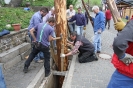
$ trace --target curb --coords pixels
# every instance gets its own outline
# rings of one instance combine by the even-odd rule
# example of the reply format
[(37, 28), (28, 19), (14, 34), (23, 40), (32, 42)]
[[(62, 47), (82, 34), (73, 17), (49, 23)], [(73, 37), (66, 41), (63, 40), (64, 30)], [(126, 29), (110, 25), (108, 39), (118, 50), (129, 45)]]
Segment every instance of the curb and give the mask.
[(25, 88), (39, 88), (39, 86), (40, 86), (42, 81), (44, 78), (44, 65), (36, 75), (29, 85), (27, 85), (29, 86)]
[(75, 67), (75, 64), (77, 55), (73, 55), (72, 62), (71, 60), (70, 65), (69, 72), (68, 70), (65, 76), (64, 82), (63, 83), (62, 88), (71, 88), (71, 84), (72, 80)]

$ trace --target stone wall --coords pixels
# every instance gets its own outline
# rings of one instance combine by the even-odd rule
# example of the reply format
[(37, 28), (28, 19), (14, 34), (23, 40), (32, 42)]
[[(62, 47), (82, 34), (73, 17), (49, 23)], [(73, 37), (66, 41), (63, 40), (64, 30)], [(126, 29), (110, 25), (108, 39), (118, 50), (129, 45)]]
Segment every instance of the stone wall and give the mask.
[(0, 53), (1, 53), (10, 49), (23, 43), (26, 41), (27, 31), (27, 29), (21, 29), (20, 31), (16, 31), (12, 32), (9, 34), (2, 37), (0, 37)]

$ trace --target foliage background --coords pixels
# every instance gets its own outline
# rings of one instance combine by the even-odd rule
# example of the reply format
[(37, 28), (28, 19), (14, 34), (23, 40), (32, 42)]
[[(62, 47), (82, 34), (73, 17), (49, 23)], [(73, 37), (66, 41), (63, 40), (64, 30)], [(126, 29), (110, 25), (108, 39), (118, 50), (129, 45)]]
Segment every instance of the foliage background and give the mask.
[[(0, 31), (3, 31), (1, 30), (6, 29), (6, 25), (9, 24), (11, 24), (20, 23), (21, 25), (22, 30), (23, 28), (27, 28), (29, 24), (30, 19), (32, 16), (34, 12), (32, 11), (24, 11), (23, 8), (11, 8), (3, 7), (5, 8), (1, 7), (0, 10)], [(13, 30), (12, 26), (11, 28), (7, 29), (11, 31), (12, 30)]]
[[(20, 23), (21, 25), (22, 30), (23, 28), (27, 28), (29, 24), (30, 19), (34, 13), (33, 11), (24, 11), (23, 8), (23, 6), (24, 8), (26, 3), (31, 3), (31, 6), (38, 6), (53, 7), (54, 5), (54, 0), (34, 0), (36, 1), (30, 0), (23, 0), (23, 2), (21, 4), (22, 7), (15, 8), (7, 7), (1, 7), (0, 10), (0, 31), (2, 31), (2, 30), (7, 28), (5, 26), (8, 24)], [(95, 5), (99, 5), (100, 7), (101, 3), (101, 0), (84, 0), (87, 4), (89, 1), (90, 6)], [(71, 3), (72, 5), (76, 6), (77, 4), (76, 2), (79, 0), (67, 0), (67, 9)], [(0, 0), (1, 5), (3, 6), (5, 5), (3, 1), (5, 0)], [(13, 30), (12, 26), (11, 28), (7, 29), (9, 30)]]

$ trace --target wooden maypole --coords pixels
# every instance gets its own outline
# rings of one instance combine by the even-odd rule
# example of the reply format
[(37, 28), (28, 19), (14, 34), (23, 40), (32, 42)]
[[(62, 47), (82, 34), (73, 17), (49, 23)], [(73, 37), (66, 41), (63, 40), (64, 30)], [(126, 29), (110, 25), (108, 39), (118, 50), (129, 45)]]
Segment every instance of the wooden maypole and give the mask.
[[(67, 43), (66, 39), (67, 41), (67, 27), (66, 12), (66, 0), (54, 0), (55, 13), (56, 23), (56, 32), (57, 34), (55, 35), (60, 36), (61, 33), (63, 36), (61, 40), (57, 40), (57, 53), (58, 57), (57, 55), (58, 60), (58, 64), (57, 69), (59, 71), (66, 71), (67, 69), (68, 64), (68, 60), (67, 57), (63, 58), (60, 57), (60, 54), (63, 53), (67, 53), (67, 48), (65, 47)], [(59, 76), (59, 88), (61, 88), (64, 78), (64, 77)]]

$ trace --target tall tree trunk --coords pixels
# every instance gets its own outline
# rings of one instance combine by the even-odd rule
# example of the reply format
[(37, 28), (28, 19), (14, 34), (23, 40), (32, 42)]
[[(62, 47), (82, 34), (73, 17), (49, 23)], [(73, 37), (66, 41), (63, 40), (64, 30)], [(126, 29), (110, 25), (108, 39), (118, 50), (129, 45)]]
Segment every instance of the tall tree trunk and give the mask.
[[(57, 66), (59, 71), (66, 71), (67, 69), (68, 64), (68, 60), (67, 57), (63, 58), (60, 57), (60, 54), (63, 53), (67, 53), (67, 48), (64, 46), (66, 46), (67, 34), (67, 27), (66, 12), (66, 0), (55, 0), (54, 5), (55, 3), (55, 11), (56, 15), (55, 13), (56, 21), (56, 30), (57, 36), (60, 36), (61, 32), (63, 34), (63, 38), (61, 40), (57, 40), (57, 48), (58, 62), (58, 66)], [(65, 77), (59, 77), (59, 88), (61, 88), (64, 78)]]

